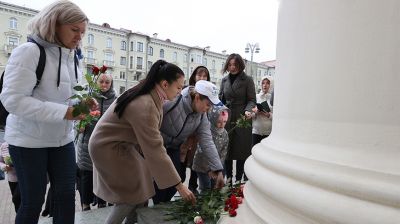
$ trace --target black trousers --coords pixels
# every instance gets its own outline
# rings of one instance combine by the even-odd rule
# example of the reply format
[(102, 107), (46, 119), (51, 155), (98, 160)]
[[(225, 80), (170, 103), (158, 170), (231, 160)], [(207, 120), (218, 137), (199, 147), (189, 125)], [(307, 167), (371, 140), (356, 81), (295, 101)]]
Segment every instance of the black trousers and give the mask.
[(252, 146), (253, 146), (261, 142), (261, 140), (269, 136), (270, 135), (264, 135), (252, 134)]
[(19, 182), (8, 182), (12, 197), (12, 201), (14, 205), (16, 214), (20, 206), (21, 202), (21, 197), (19, 188), (18, 183)]
[[(247, 180), (247, 178), (245, 174), (244, 173), (244, 168), (245, 160), (236, 160), (236, 171), (235, 180), (237, 181), (241, 181), (244, 175), (244, 180)], [(225, 160), (225, 167), (226, 175), (228, 179), (233, 177), (233, 160)]]
[[(161, 202), (166, 202), (170, 201), (177, 191), (175, 187), (171, 187), (164, 189), (159, 189), (156, 183), (154, 181), (155, 192), (156, 192), (155, 196), (152, 197), (154, 204), (158, 204)], [(172, 148), (167, 148), (167, 153), (171, 159), (176, 169), (180, 176), (182, 181), (184, 181), (186, 177), (186, 168), (184, 165), (182, 168), (182, 164), (180, 161), (180, 151), (178, 147), (178, 149)]]
[(106, 202), (100, 198), (93, 194), (93, 171), (79, 169), (79, 176), (80, 182), (79, 186), (80, 188), (79, 192), (80, 192), (81, 203), (84, 204), (88, 205), (95, 202), (99, 205), (102, 206), (106, 205)]

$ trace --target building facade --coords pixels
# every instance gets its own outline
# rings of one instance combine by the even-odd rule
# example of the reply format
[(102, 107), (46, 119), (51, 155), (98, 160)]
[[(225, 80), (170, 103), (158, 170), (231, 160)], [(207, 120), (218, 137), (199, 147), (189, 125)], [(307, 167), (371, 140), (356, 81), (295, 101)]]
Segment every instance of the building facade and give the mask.
[[(190, 76), (194, 69), (200, 65), (206, 66), (210, 72), (211, 80), (218, 88), (224, 75), (222, 72), (227, 55), (225, 51), (220, 53), (210, 51), (210, 47), (189, 46), (173, 42), (169, 39), (163, 40), (158, 38), (157, 32), (151, 36), (125, 29), (116, 29), (111, 27), (106, 23), (101, 25), (90, 23), (87, 31), (81, 42), (81, 46), (84, 57), (83, 62), (83, 72), (90, 72), (92, 65), (98, 66), (105, 65), (109, 67), (107, 72), (113, 75), (114, 81), (114, 88), (119, 94), (136, 84), (145, 77), (150, 68), (155, 61), (162, 59), (175, 64), (181, 68), (185, 74), (185, 83), (187, 84)], [(28, 33), (27, 26), (28, 21), (40, 11), (2, 2), (0, 2), (0, 34), (2, 34), (0, 40), (0, 46), (4, 46), (0, 51), (0, 72), (2, 72), (13, 49), (19, 45), (26, 42)], [(256, 85), (256, 90), (260, 90), (260, 80), (262, 76), (269, 74), (270, 67), (264, 64), (246, 61), (247, 72), (251, 71), (254, 80)]]

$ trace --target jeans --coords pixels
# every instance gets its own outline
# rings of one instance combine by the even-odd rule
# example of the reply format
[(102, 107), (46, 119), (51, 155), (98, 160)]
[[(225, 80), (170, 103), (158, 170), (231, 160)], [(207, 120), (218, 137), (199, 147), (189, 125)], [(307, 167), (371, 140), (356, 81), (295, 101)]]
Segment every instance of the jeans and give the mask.
[(7, 182), (9, 183), (9, 187), (12, 195), (12, 201), (14, 205), (15, 211), (17, 213), (20, 206), (21, 200), (20, 191), (18, 186), (18, 182)]
[(197, 172), (197, 174), (199, 181), (199, 188), (202, 193), (205, 190), (209, 190), (215, 185), (215, 181), (212, 180), (207, 173)]
[(61, 147), (39, 148), (27, 148), (9, 145), (9, 151), (15, 168), (17, 172), (18, 182), (21, 195), (21, 204), (16, 217), (15, 224), (34, 224), (38, 223), (39, 216), (43, 204), (46, 191), (47, 179), (47, 173), (48, 173), (52, 189), (54, 206), (53, 211), (53, 223), (62, 224), (69, 224), (74, 223), (75, 209), (75, 176), (76, 172), (75, 159), (75, 150), (72, 142)]

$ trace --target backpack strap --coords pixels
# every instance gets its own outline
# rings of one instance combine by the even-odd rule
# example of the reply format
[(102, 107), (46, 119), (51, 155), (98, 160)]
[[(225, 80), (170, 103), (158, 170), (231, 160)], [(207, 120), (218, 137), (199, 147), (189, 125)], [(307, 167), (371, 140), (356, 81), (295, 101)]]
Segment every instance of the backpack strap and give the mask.
[(26, 41), (34, 43), (39, 47), (40, 53), (37, 69), (36, 67), (36, 76), (37, 80), (34, 88), (36, 88), (40, 83), (44, 70), (46, 62), (46, 54), (43, 46), (42, 46), (33, 39), (34, 38), (28, 37), (28, 40)]
[(78, 84), (78, 72), (79, 60), (81, 56), (79, 55), (81, 54), (79, 50), (75, 50), (74, 52), (75, 52), (74, 56), (74, 60), (75, 74), (76, 81)]
[(44, 48), (44, 47), (39, 44), (35, 42), (34, 42), (39, 48), (40, 49), (40, 53), (38, 65), (36, 69), (36, 76), (37, 80), (34, 88), (35, 88), (39, 85), (44, 71), (46, 60), (46, 54)]

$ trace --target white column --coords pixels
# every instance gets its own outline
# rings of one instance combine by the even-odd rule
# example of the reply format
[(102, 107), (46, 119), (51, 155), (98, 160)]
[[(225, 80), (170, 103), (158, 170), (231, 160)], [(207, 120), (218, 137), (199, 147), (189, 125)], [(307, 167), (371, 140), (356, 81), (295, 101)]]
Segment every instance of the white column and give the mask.
[(400, 223), (400, 0), (281, 0), (279, 10), (277, 54), (277, 70), (275, 82), (274, 118), (272, 135), (253, 148), (252, 156), (246, 161), (245, 170), (249, 179), (245, 188), (246, 204), (240, 206), (237, 218), (223, 218), (222, 223), (308, 224), (313, 223), (379, 224)]

